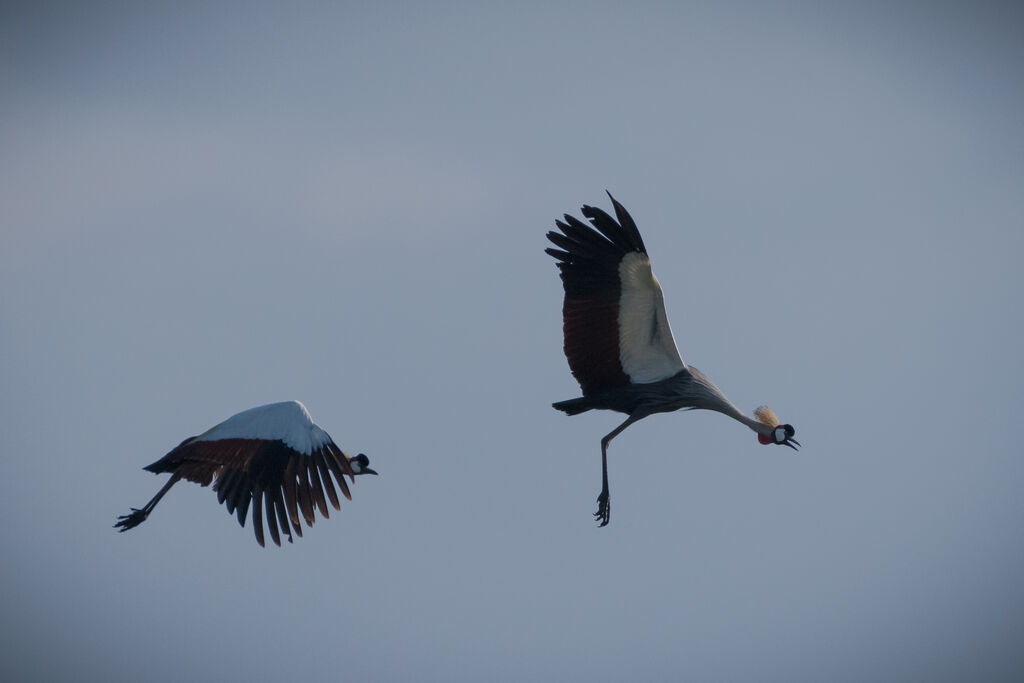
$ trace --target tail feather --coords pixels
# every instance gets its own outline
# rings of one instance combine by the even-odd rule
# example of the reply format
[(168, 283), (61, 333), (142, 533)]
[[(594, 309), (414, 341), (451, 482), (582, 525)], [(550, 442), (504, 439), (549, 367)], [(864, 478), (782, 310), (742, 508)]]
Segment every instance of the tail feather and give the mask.
[(593, 406), (585, 396), (577, 398), (553, 403), (553, 407), (570, 415), (580, 414), (593, 408)]

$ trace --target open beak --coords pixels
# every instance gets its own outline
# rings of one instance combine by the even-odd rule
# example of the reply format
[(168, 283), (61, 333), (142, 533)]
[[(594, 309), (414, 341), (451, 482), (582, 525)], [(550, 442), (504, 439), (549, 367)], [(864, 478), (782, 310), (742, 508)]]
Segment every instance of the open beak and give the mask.
[[(788, 446), (794, 450), (798, 450), (797, 447), (802, 445), (796, 440), (791, 438), (783, 443)], [(792, 444), (796, 444), (795, 446)]]

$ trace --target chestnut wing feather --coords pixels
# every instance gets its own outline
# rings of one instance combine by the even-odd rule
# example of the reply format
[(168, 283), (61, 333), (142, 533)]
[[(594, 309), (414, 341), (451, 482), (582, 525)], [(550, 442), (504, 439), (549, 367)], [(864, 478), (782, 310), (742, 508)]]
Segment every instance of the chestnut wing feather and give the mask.
[(275, 544), (280, 545), (280, 530), (290, 540), (292, 530), (301, 537), (299, 510), (308, 527), (313, 525), (317, 507), (324, 517), (328, 516), (327, 497), (336, 509), (340, 509), (339, 501), (330, 477), (333, 473), (345, 497), (350, 499), (350, 492), (343, 476), (352, 474), (348, 459), (331, 440), (307, 455), (297, 451), (280, 441), (234, 438), (207, 441), (194, 438), (185, 441), (162, 458), (144, 469), (156, 473), (170, 472), (202, 486), (212, 485), (220, 503), (224, 503), (230, 513), (236, 513), (240, 524), (244, 526), (248, 510), (252, 503), (254, 533), (259, 544), (264, 546), (264, 528), (262, 516), (266, 517), (267, 530)]

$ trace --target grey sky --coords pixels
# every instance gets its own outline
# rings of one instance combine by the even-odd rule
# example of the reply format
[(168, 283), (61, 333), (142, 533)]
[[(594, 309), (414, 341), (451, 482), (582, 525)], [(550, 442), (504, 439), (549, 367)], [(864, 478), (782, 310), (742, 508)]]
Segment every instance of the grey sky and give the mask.
[[(0, 450), (3, 454), (0, 675), (6, 680), (375, 680), (741, 681), (1018, 680), (1024, 671), (1024, 513), (1021, 444), (1024, 212), (1024, 12), (1009, 3), (812, 5), (755, 3), (522, 5), (325, 3), (200, 5), (34, 4), (0, 9)], [(567, 418), (549, 404), (579, 394), (561, 351), (561, 287), (543, 235), (557, 217), (586, 203), (607, 207), (606, 188), (631, 211), (645, 238), (683, 358), (701, 368), (746, 412), (765, 402), (796, 429), (802, 452), (760, 446), (752, 433), (720, 415), (700, 412), (649, 417), (611, 445), (612, 524), (599, 530), (590, 518), (600, 485), (599, 440), (620, 418), (607, 412)], [(178, 485), (144, 525), (122, 536), (111, 528), (116, 516), (144, 503), (164, 481), (141, 470), (179, 442), (242, 409), (297, 398), (348, 453), (367, 452), (381, 477), (356, 481), (351, 502), (286, 548), (260, 549), (204, 488)]]

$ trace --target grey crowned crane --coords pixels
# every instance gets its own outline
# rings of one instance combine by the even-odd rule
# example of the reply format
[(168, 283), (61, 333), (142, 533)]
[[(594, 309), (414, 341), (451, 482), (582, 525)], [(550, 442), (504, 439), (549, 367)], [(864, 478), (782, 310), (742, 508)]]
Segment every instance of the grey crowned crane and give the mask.
[(307, 526), (313, 526), (316, 507), (325, 518), (329, 517), (327, 500), (340, 511), (339, 499), (332, 482), (332, 474), (345, 498), (352, 500), (346, 476), (354, 483), (355, 475), (378, 474), (368, 467), (368, 457), (362, 454), (352, 457), (342, 452), (325, 431), (315, 424), (304, 405), (295, 400), (261, 406), (238, 413), (201, 434), (187, 439), (160, 459), (143, 469), (155, 473), (171, 473), (171, 478), (145, 506), (120, 517), (115, 527), (123, 532), (144, 522), (160, 500), (177, 481), (184, 479), (206, 486), (212, 482), (218, 498), (244, 527), (250, 502), (253, 506), (252, 523), (257, 542), (264, 547), (264, 512), (271, 539), (280, 547), (282, 534), (292, 541), (291, 528), (301, 538), (300, 513)]
[(602, 487), (595, 516), (604, 527), (611, 517), (607, 465), (607, 448), (612, 439), (633, 423), (655, 413), (695, 409), (713, 410), (732, 417), (755, 432), (761, 444), (786, 445), (796, 450), (795, 430), (790, 424), (783, 424), (767, 406), (758, 407), (751, 419), (734, 406), (707, 376), (681, 359), (667, 318), (662, 290), (653, 273), (644, 242), (630, 214), (609, 194), (617, 220), (599, 208), (584, 205), (581, 210), (589, 225), (567, 214), (556, 225), (560, 232), (550, 231), (546, 237), (557, 247), (544, 250), (556, 259), (565, 293), (563, 306), (564, 350), (571, 370), (582, 390), (582, 397), (553, 403), (553, 407), (572, 416), (593, 409), (614, 410), (628, 415), (627, 419), (601, 439)]

